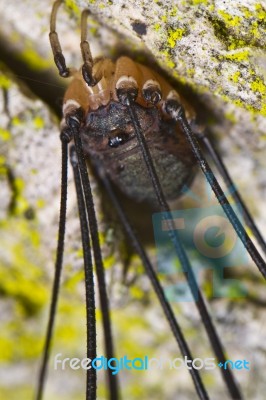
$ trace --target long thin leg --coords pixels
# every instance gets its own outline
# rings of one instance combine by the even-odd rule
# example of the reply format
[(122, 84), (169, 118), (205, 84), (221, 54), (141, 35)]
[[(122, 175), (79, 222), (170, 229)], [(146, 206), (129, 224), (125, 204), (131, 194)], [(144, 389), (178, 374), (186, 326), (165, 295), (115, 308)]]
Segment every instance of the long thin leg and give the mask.
[[(204, 299), (198, 286), (191, 266), (180, 240), (177, 232), (174, 227), (172, 219), (168, 218), (167, 222), (169, 229), (169, 235), (174, 245), (175, 249), (195, 302), (206, 330), (208, 336), (218, 360), (224, 363), (225, 361), (225, 357), (224, 350), (207, 309)], [(171, 215), (169, 207), (167, 203), (160, 184), (158, 176), (154, 167), (153, 162), (136, 114), (133, 107), (131, 105), (134, 100), (124, 90), (119, 97), (128, 107), (128, 109), (134, 128), (150, 178), (154, 188), (157, 199), (161, 207), (161, 209), (169, 215)], [(238, 387), (230, 370), (221, 369), (224, 380), (232, 399), (241, 399), (242, 397)]]
[[(87, 358), (93, 361), (96, 357), (96, 329), (95, 306), (94, 278), (91, 253), (88, 224), (84, 199), (76, 152), (73, 145), (70, 150), (70, 160), (72, 165), (77, 196), (80, 222), (82, 237), (83, 256), (84, 260), (85, 278), (86, 300), (87, 324)], [(87, 370), (86, 396), (86, 400), (95, 400), (97, 387), (96, 384), (96, 371), (93, 367)]]
[(49, 319), (46, 336), (42, 362), (39, 375), (36, 397), (36, 400), (41, 400), (43, 395), (44, 385), (47, 372), (47, 366), (49, 359), (51, 343), (55, 319), (59, 291), (62, 266), (63, 261), (66, 215), (67, 193), (67, 176), (68, 154), (68, 139), (62, 132), (61, 136), (62, 144), (62, 165), (61, 188), (60, 214), (59, 221), (58, 241), (55, 268), (55, 272), (52, 292), (52, 296), (49, 315)]
[(198, 139), (203, 143), (209, 154), (211, 158), (215, 164), (232, 196), (236, 202), (237, 205), (240, 205), (240, 211), (243, 215), (245, 221), (253, 233), (259, 244), (263, 250), (266, 256), (266, 244), (262, 236), (251, 215), (245, 203), (237, 189), (234, 184), (230, 175), (219, 154), (212, 143), (210, 139), (207, 135), (203, 133), (204, 134), (197, 134)]
[[(80, 126), (83, 115), (83, 111), (77, 108), (76, 112), (67, 117), (67, 123), (73, 135), (78, 159), (80, 173), (88, 217), (92, 244), (98, 282), (104, 330), (105, 349), (108, 360), (109, 359), (114, 357), (114, 349), (112, 335), (109, 306), (106, 287), (104, 269), (99, 242), (97, 221), (96, 218), (94, 206), (88, 174), (80, 136)], [(110, 399), (113, 400), (118, 400), (118, 384), (116, 375), (112, 375), (112, 370), (108, 369), (109, 389)]]
[(81, 41), (80, 46), (84, 63), (82, 67), (82, 71), (83, 77), (86, 83), (90, 86), (95, 86), (100, 79), (102, 78), (102, 74), (101, 74), (97, 76), (93, 76), (93, 60), (89, 44), (87, 40), (87, 19), (89, 14), (89, 10), (85, 10), (82, 12), (81, 19)]
[[(89, 44), (87, 40), (87, 19), (89, 14), (89, 10), (84, 10), (81, 15), (81, 39), (80, 46), (83, 59), (82, 71), (83, 77), (86, 83), (91, 87), (95, 86), (102, 77), (102, 73), (98, 71), (97, 76), (93, 76), (93, 66), (94, 64)], [(64, 57), (56, 29), (56, 22), (58, 9), (63, 2), (63, 0), (56, 0), (53, 6), (51, 14), (50, 25), (50, 32), (49, 36), (50, 42), (54, 57), (54, 60), (59, 72), (60, 76), (66, 78), (72, 75), (74, 71), (66, 66), (65, 58)]]
[(49, 36), (50, 42), (54, 57), (54, 60), (59, 72), (60, 76), (66, 78), (72, 75), (73, 71), (69, 68), (66, 65), (65, 59), (63, 55), (62, 50), (56, 30), (56, 21), (58, 9), (63, 2), (63, 0), (57, 0), (53, 5), (50, 22), (50, 32)]
[(192, 131), (186, 119), (184, 111), (181, 105), (176, 100), (167, 100), (165, 107), (166, 111), (179, 123), (187, 139), (191, 146), (193, 153), (199, 164), (205, 176), (216, 196), (216, 197), (243, 244), (265, 279), (266, 279), (266, 266), (265, 262), (259, 253), (245, 230), (231, 206), (228, 200), (223, 192), (210, 167), (202, 153), (195, 135)]
[[(124, 211), (122, 206), (117, 199), (107, 176), (101, 171), (100, 175), (109, 197), (119, 216), (121, 222), (129, 238), (131, 244), (142, 261), (146, 272), (150, 280), (154, 290), (163, 309), (165, 316), (168, 321), (181, 352), (184, 357), (187, 356), (189, 360), (194, 360), (191, 354), (187, 343), (179, 326), (172, 309), (164, 294), (163, 289), (155, 273), (148, 257), (136, 235)], [(190, 371), (195, 387), (197, 394), (200, 399), (209, 399), (208, 395), (199, 375), (198, 371), (193, 368)]]

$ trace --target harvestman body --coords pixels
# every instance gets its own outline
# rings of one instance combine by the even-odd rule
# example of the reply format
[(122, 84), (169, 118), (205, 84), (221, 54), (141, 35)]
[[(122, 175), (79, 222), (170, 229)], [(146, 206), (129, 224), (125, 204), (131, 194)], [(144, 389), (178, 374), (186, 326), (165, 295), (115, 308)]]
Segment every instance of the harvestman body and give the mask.
[[(81, 107), (84, 112), (84, 117), (80, 133), (84, 151), (93, 162), (96, 158), (99, 164), (108, 174), (112, 180), (123, 192), (137, 201), (147, 200), (154, 203), (155, 196), (138, 143), (131, 117), (128, 112), (127, 107), (123, 102), (123, 94), (130, 92), (135, 99), (132, 106), (143, 131), (161, 183), (166, 197), (169, 201), (177, 198), (183, 185), (189, 183), (194, 175), (195, 160), (184, 136), (176, 123), (165, 110), (165, 101), (172, 100), (180, 101), (180, 96), (162, 77), (150, 69), (126, 57), (120, 57), (116, 62), (106, 59), (98, 60), (93, 66), (92, 75), (98, 77), (99, 81), (92, 87), (88, 86), (84, 79), (81, 71), (76, 73), (65, 95), (63, 111), (66, 120), (76, 109)], [(187, 107), (187, 118), (190, 122), (194, 119), (195, 114), (192, 109)]]
[[(197, 161), (229, 220), (262, 274), (266, 278), (266, 268), (265, 263), (234, 212), (206, 160), (203, 155), (191, 126), (195, 126), (195, 113), (185, 101), (158, 73), (126, 57), (121, 57), (115, 62), (108, 59), (93, 60), (87, 40), (87, 22), (88, 10), (82, 13), (81, 49), (84, 62), (80, 72), (72, 71), (66, 66), (56, 31), (56, 13), (63, 0), (56, 0), (52, 11), (50, 39), (56, 65), (62, 77), (74, 76), (65, 96), (61, 129), (62, 153), (62, 187), (59, 234), (54, 286), (44, 353), (37, 394), (38, 400), (42, 397), (58, 296), (63, 255), (67, 188), (67, 144), (73, 140), (75, 145), (69, 152), (74, 173), (80, 217), (84, 257), (87, 316), (87, 357), (93, 360), (96, 356), (96, 339), (94, 283), (90, 244), (93, 249), (101, 306), (106, 356), (110, 360), (114, 355), (108, 301), (96, 219), (86, 165), (85, 156), (89, 157), (99, 173), (110, 199), (135, 250), (139, 255), (166, 317), (183, 357), (193, 358), (170, 305), (165, 297), (163, 290), (151, 264), (114, 193), (109, 182), (110, 179), (128, 196), (138, 201), (156, 202), (168, 216), (170, 211), (166, 199), (171, 200), (179, 196), (183, 184), (188, 185), (194, 177)], [(224, 363), (226, 358), (221, 342), (206, 306), (204, 298), (198, 286), (190, 263), (174, 228), (173, 222), (170, 217), (167, 222), (171, 239), (215, 355), (218, 361)], [(230, 177), (219, 156), (206, 136), (198, 135), (211, 155), (228, 187), (233, 185)], [(235, 188), (232, 195), (241, 205), (245, 220), (266, 254), (266, 246), (239, 194)], [(241, 393), (230, 369), (220, 369), (231, 399), (242, 399)], [(87, 370), (86, 400), (96, 400), (96, 372), (93, 368)], [(197, 369), (191, 368), (190, 372), (198, 397), (207, 400), (208, 396)], [(119, 394), (116, 377), (108, 370), (109, 397), (113, 400), (118, 400)]]

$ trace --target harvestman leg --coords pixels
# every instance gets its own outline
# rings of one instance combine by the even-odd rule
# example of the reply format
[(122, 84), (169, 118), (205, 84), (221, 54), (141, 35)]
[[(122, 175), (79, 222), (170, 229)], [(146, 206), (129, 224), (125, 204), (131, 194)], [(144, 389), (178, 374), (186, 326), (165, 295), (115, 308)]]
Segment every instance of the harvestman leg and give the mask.
[[(86, 35), (84, 34), (85, 30), (84, 26), (85, 17), (87, 17), (87, 12), (82, 14), (82, 37), (81, 44), (82, 52), (84, 60), (84, 65), (82, 69), (85, 81), (91, 86), (93, 79), (91, 75), (92, 73), (92, 62), (90, 50), (88, 44), (85, 39)], [(203, 399), (209, 399), (202, 384), (197, 371), (193, 369), (192, 376), (200, 398)], [(171, 313), (171, 309), (169, 310), (169, 306), (163, 306), (167, 315), (168, 313), (168, 320), (170, 320), (176, 337), (180, 337), (180, 334), (178, 330), (178, 326), (176, 324), (175, 319), (172, 315), (172, 320), (169, 316), (169, 312)], [(186, 345), (183, 341), (182, 334), (181, 335), (181, 339), (179, 339), (179, 344), (181, 340), (181, 349), (183, 345), (183, 354), (191, 357), (188, 349)], [(54, 51), (56, 58), (62, 60), (63, 54), (58, 55), (58, 52)], [(159, 298), (165, 298), (162, 290), (159, 285), (159, 291), (160, 293)], [(78, 123), (79, 116), (73, 116), (72, 122)], [(77, 133), (73, 135), (76, 136), (76, 142), (79, 138), (78, 131), (78, 126), (76, 126)], [(63, 63), (65, 66), (65, 63), (61, 61), (59, 67), (59, 71)], [(86, 73), (84, 73), (85, 66), (87, 66)], [(147, 88), (147, 96), (149, 96), (149, 91)], [(81, 148), (81, 143), (77, 147)], [(151, 266), (149, 271), (152, 271)], [(57, 43), (57, 50), (59, 47)], [(131, 68), (134, 68), (133, 64)], [(58, 5), (56, 9), (57, 11)], [(55, 29), (55, 25), (53, 28)], [(75, 160), (74, 163), (75, 166)], [(157, 291), (158, 294), (158, 288)]]
[[(77, 167), (72, 151), (72, 161), (79, 199), (79, 205), (83, 207), (83, 200), (81, 194), (83, 193), (90, 226), (90, 233), (94, 254), (99, 290), (104, 329), (104, 334), (106, 354), (109, 359), (114, 357), (108, 301), (101, 252), (99, 243), (97, 222), (95, 214), (89, 180), (78, 130), (83, 114), (82, 110), (78, 109), (73, 115), (69, 115), (67, 121), (69, 137), (66, 134), (61, 136), (62, 142), (62, 186), (60, 220), (58, 246), (55, 276), (50, 314), (43, 359), (40, 374), (37, 392), (37, 400), (41, 400), (42, 396), (47, 367), (58, 296), (63, 256), (66, 209), (67, 183), (67, 147), (66, 140), (73, 136), (78, 156), (79, 172), (77, 172)], [(92, 329), (88, 334), (88, 351), (92, 355), (96, 354), (95, 325), (95, 314), (94, 295), (91, 285), (93, 285), (90, 255), (87, 250), (87, 245), (84, 247), (86, 284), (86, 292), (90, 294), (89, 298), (86, 296), (88, 316), (88, 329)], [(58, 8), (63, 1), (57, 0), (54, 4), (51, 16), (50, 39), (55, 61), (61, 76), (67, 77), (72, 74), (71, 70), (67, 68), (56, 31), (56, 16)], [(96, 397), (96, 374), (87, 369), (87, 379), (86, 400), (94, 400)], [(111, 400), (118, 400), (118, 393), (117, 378), (108, 369), (109, 394)], [(81, 221), (82, 229), (82, 238), (83, 242), (88, 244), (88, 230), (85, 222)], [(81, 220), (85, 216), (80, 209)], [(82, 183), (82, 189), (79, 183), (80, 176)]]
[[(169, 215), (170, 211), (164, 195), (147, 146), (139, 121), (132, 105), (138, 97), (138, 91), (137, 72), (132, 67), (131, 75), (125, 74), (121, 65), (120, 75), (124, 77), (123, 81), (120, 79), (115, 80), (115, 92), (118, 100), (124, 105), (128, 107), (128, 111), (145, 161), (157, 198), (162, 210)], [(167, 221), (169, 228), (169, 234), (174, 243), (176, 250), (195, 302), (198, 308), (206, 330), (216, 355), (219, 361), (225, 362), (225, 357), (223, 349), (213, 324), (209, 315), (202, 295), (199, 289), (192, 269), (186, 254), (179, 239), (178, 233), (174, 230), (173, 221), (167, 217)], [(230, 393), (233, 399), (240, 399), (241, 395), (230, 370), (222, 370), (223, 377)], [(156, 95), (152, 96), (150, 92), (150, 96), (154, 103), (161, 97)], [(155, 92), (159, 90), (155, 87), (153, 89)]]
[[(264, 260), (263, 260), (232, 209), (225, 195), (221, 189), (208, 164), (202, 154), (192, 131), (187, 121), (183, 110), (179, 103), (175, 100), (171, 99), (166, 102), (165, 109), (180, 125), (188, 140), (192, 148), (193, 152), (201, 167), (209, 183), (232, 225), (263, 275), (265, 278), (266, 272), (266, 268)], [(159, 203), (163, 211), (170, 212), (168, 205), (166, 201), (147, 146), (136, 114), (131, 106), (136, 99), (136, 94), (132, 96), (132, 92), (128, 91), (127, 95), (124, 90), (121, 96), (118, 95), (119, 99), (123, 104), (127, 105), (136, 134), (138, 138), (142, 153)], [(206, 311), (206, 307), (200, 293), (197, 301), (195, 297), (195, 289), (197, 290), (197, 284), (195, 280), (194, 275), (185, 253), (181, 245), (178, 235), (174, 230), (173, 221), (167, 220), (170, 232), (169, 233), (174, 244), (179, 258), (183, 267), (185, 275), (188, 274), (189, 276), (188, 282), (195, 300), (197, 304), (201, 303), (200, 307), (202, 312), (202, 307)], [(233, 382), (231, 382), (229, 389), (234, 398), (240, 398), (237, 387), (234, 388), (234, 393), (231, 392)], [(213, 326), (208, 323), (206, 327), (208, 332), (212, 336), (215, 331)], [(210, 318), (206, 312), (205, 318), (201, 313), (204, 324), (206, 324), (206, 317)], [(219, 343), (218, 336), (215, 341), (215, 344)]]
[(66, 137), (62, 137), (62, 162), (61, 189), (61, 193), (60, 210), (59, 223), (58, 238), (56, 258), (55, 267), (55, 273), (52, 292), (52, 296), (49, 315), (49, 319), (46, 336), (42, 362), (40, 371), (36, 396), (36, 400), (40, 400), (42, 399), (45, 380), (46, 376), (47, 368), (50, 352), (51, 342), (55, 318), (60, 284), (60, 280), (63, 260), (66, 215), (67, 193), (68, 158), (68, 141)]
[[(140, 256), (144, 264), (148, 276), (152, 284), (169, 322), (174, 335), (184, 356), (188, 356), (192, 360), (192, 356), (176, 320), (171, 308), (164, 295), (163, 290), (141, 245), (134, 234), (132, 229), (124, 213), (122, 208), (118, 203), (112, 190), (110, 185), (108, 185), (108, 178), (102, 180), (103, 181), (115, 207), (116, 208), (122, 223), (134, 246), (137, 252)], [(79, 123), (80, 119), (79, 110), (76, 110), (76, 114), (73, 114), (70, 118), (69, 124), (72, 128), (72, 133), (74, 136), (75, 144), (75, 148), (78, 154), (78, 158), (83, 158), (84, 166), (84, 171), (87, 173), (82, 147), (82, 145), (79, 133), (80, 128)], [(203, 400), (208, 400), (208, 396), (199, 376), (198, 371), (192, 368), (191, 373), (199, 398)]]
[(254, 245), (232, 208), (226, 196), (223, 192), (208, 163), (203, 154), (198, 143), (196, 136), (193, 132), (186, 118), (184, 110), (181, 104), (175, 100), (166, 100), (165, 110), (172, 118), (178, 122), (191, 147), (192, 150), (195, 157), (214, 193), (216, 197), (228, 218), (243, 244), (257, 266), (264, 278), (266, 279), (266, 266), (265, 262)]
[[(111, 200), (112, 204), (116, 210), (120, 220), (129, 239), (132, 246), (141, 259), (147, 275), (151, 283), (161, 305), (163, 309), (164, 313), (183, 356), (186, 356), (193, 361), (193, 357), (190, 352), (189, 348), (177, 321), (170, 304), (166, 298), (163, 289), (148, 257), (143, 247), (137, 237), (124, 211), (113, 190), (109, 180), (105, 173), (99, 168), (100, 177)], [(193, 368), (188, 371), (191, 373), (195, 388), (200, 399), (207, 399), (209, 398), (203, 385), (199, 374), (196, 369)]]
[(71, 76), (72, 74), (70, 69), (66, 67), (66, 64), (65, 59), (62, 53), (62, 49), (60, 44), (56, 30), (56, 21), (58, 8), (59, 8), (63, 1), (62, 0), (58, 0), (54, 2), (51, 14), (50, 25), (50, 32), (49, 36), (50, 42), (54, 57), (54, 61), (56, 65), (60, 75), (61, 76), (65, 78)]
[[(143, 145), (143, 140), (140, 135), (140, 142), (142, 149), (143, 154), (152, 180), (158, 197), (163, 210), (167, 212), (168, 208), (161, 190), (160, 185), (152, 164), (152, 161), (149, 156), (149, 151), (145, 147), (146, 144)], [(134, 90), (130, 93), (126, 93), (120, 90), (119, 96), (121, 102), (129, 100), (127, 105), (130, 105), (130, 101), (134, 101), (136, 94)], [(185, 273), (187, 270), (188, 265), (191, 268), (187, 262), (186, 255), (183, 254), (182, 247), (180, 249), (180, 244), (179, 244), (175, 234), (174, 234), (172, 238), (175, 242), (176, 246), (178, 249), (179, 255), (185, 266)], [(138, 129), (140, 128), (138, 122), (135, 118), (134, 111), (129, 106), (129, 111), (131, 114), (133, 124), (135, 121), (135, 130), (138, 137)], [(87, 78), (83, 72), (83, 75), (85, 80), (89, 85), (93, 86), (93, 78), (90, 69)], [(235, 224), (235, 228), (239, 227), (237, 223), (233, 217), (230, 210), (227, 214), (232, 223)], [(253, 251), (254, 257), (258, 263), (258, 258), (256, 253), (252, 247), (249, 242), (247, 247), (250, 252)], [(196, 282), (193, 282), (193, 278), (191, 284), (193, 293), (193, 288), (197, 290)], [(217, 191), (217, 186), (215, 181), (215, 185), (212, 185), (213, 189), (219, 194), (219, 187)], [(241, 238), (241, 230), (237, 231)], [(130, 99), (127, 98), (127, 94), (130, 94)], [(231, 384), (232, 388), (231, 393), (235, 390)], [(201, 166), (203, 166), (202, 157), (201, 160)], [(240, 398), (239, 394), (238, 397), (232, 397), (235, 398)], [(84, 54), (82, 58), (86, 58)], [(210, 177), (206, 178), (210, 181)], [(171, 228), (171, 222), (169, 222), (170, 226)], [(184, 131), (184, 127), (182, 126), (182, 127)], [(140, 134), (142, 133), (140, 129)], [(227, 207), (223, 207), (224, 209)], [(168, 104), (169, 107), (169, 101)], [(195, 148), (194, 151), (195, 154)], [(220, 202), (223, 203), (223, 201)], [(203, 318), (204, 323), (205, 322)]]
[[(80, 125), (83, 117), (83, 113), (82, 109), (77, 109), (73, 114), (69, 115), (67, 123), (70, 128), (74, 138), (75, 148), (77, 154), (80, 176), (81, 178), (83, 191), (89, 223), (90, 233), (94, 255), (94, 259), (96, 267), (96, 273), (98, 282), (98, 286), (100, 298), (100, 303), (102, 314), (102, 319), (104, 331), (105, 351), (108, 359), (114, 358), (114, 349), (112, 335), (110, 316), (104, 270), (99, 241), (97, 221), (93, 201), (89, 178), (80, 136)], [(109, 388), (109, 395), (111, 400), (118, 400), (118, 385), (116, 375), (112, 375), (112, 369), (107, 369)]]
[[(219, 361), (224, 359), (223, 351), (216, 333), (207, 313), (208, 318), (202, 316), (202, 317), (208, 332), (208, 327), (212, 333), (209, 332), (209, 336), (213, 345), (214, 349), (216, 349), (216, 354), (220, 354), (218, 355)], [(241, 398), (240, 394), (231, 376), (230, 372), (227, 369), (224, 374), (226, 378), (227, 383), (229, 386), (229, 391), (231, 391), (233, 398)], [(125, 92), (124, 88), (115, 88), (119, 90), (113, 92), (118, 95), (120, 101), (127, 101), (127, 95), (128, 91)], [(189, 272), (190, 280), (189, 280), (192, 291), (196, 295), (197, 289), (197, 285), (195, 280), (191, 279), (191, 273), (190, 275), (191, 267)], [(136, 98), (137, 93), (134, 86), (133, 91), (130, 86), (129, 89), (130, 95)], [(89, 86), (92, 81), (92, 77), (88, 75), (87, 80), (85, 76), (83, 77), (87, 82)], [(201, 315), (207, 312), (205, 305), (202, 312), (202, 307), (198, 307), (201, 309)], [(184, 266), (184, 260), (187, 261), (183, 256), (182, 251), (181, 252), (181, 260)], [(151, 174), (152, 179), (156, 187), (156, 181), (153, 174)], [(162, 204), (164, 201), (163, 197), (160, 198)], [(187, 267), (183, 268), (188, 271)], [(157, 190), (157, 194), (161, 192)], [(202, 300), (201, 305), (204, 304)], [(149, 91), (146, 93), (149, 94)], [(159, 96), (155, 96), (155, 98)], [(157, 184), (157, 188), (159, 187)], [(133, 120), (134, 122), (134, 115)]]
[[(134, 99), (124, 92), (119, 101), (124, 101), (125, 105), (127, 105), (128, 109), (142, 153), (158, 201), (161, 207), (161, 211), (163, 212), (169, 228), (168, 234), (174, 245), (176, 252), (181, 264), (184, 274), (189, 286), (196, 305), (200, 314), (202, 320), (213, 349), (219, 361), (223, 363), (226, 361), (224, 350), (209, 313), (208, 312), (203, 296), (196, 281), (191, 265), (182, 245), (178, 233), (175, 229), (168, 204), (167, 203), (157, 174), (147, 145), (136, 114), (132, 106)], [(231, 372), (229, 369), (221, 369), (224, 380), (232, 399), (242, 399), (242, 396)]]
[(240, 212), (242, 212), (246, 223), (249, 227), (253, 233), (259, 244), (263, 250), (266, 256), (266, 244), (252, 217), (245, 203), (237, 189), (234, 184), (230, 175), (219, 154), (215, 148), (207, 134), (203, 133), (199, 133), (197, 136), (199, 140), (205, 147), (208, 153), (215, 164), (226, 185), (232, 196), (236, 202), (236, 204), (240, 206)]
[[(84, 260), (85, 278), (86, 300), (87, 328), (87, 357), (91, 360), (96, 359), (96, 316), (94, 282), (93, 264), (92, 263), (90, 239), (89, 230), (86, 212), (86, 207), (83, 192), (77, 154), (76, 153), (75, 146), (70, 147), (70, 159), (73, 171), (78, 203), (79, 215), (82, 238), (82, 244)], [(96, 399), (96, 370), (92, 368), (88, 370), (87, 376), (86, 393), (86, 398)]]

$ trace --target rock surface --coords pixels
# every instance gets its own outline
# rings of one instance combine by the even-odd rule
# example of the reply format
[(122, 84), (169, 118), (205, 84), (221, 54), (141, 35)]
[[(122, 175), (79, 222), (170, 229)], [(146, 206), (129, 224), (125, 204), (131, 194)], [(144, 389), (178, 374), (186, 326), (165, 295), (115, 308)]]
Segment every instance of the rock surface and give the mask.
[[(4, 60), (9, 68), (1, 67), (0, 84), (1, 189), (0, 198), (1, 233), (0, 266), (1, 281), (0, 293), (2, 305), (0, 343), (1, 347), (0, 398), (28, 399), (32, 398), (46, 321), (56, 243), (60, 172), (60, 144), (58, 136), (58, 121), (55, 115), (65, 81), (57, 81), (48, 40), (48, 24), (52, 1), (46, 3), (27, 0), (20, 2), (10, 0), (0, 5), (1, 41), (12, 53)], [(66, 1), (66, 8), (59, 11), (58, 28), (66, 58), (70, 64), (79, 67), (79, 10), (88, 6), (92, 13), (89, 23), (89, 36), (94, 56), (104, 54), (114, 57), (122, 53), (128, 54), (149, 65), (153, 65), (166, 76), (172, 79), (177, 88), (185, 92), (206, 124), (261, 229), (265, 232), (266, 222), (265, 208), (266, 186), (265, 164), (266, 104), (265, 2), (252, 0), (221, 1), (196, 0), (178, 1)], [(108, 275), (112, 297), (114, 324), (118, 341), (117, 350), (120, 356), (140, 357), (144, 356), (173, 358), (180, 356), (138, 260), (133, 256), (129, 278), (138, 277), (135, 284), (125, 288), (121, 283), (121, 260), (115, 269), (109, 268)], [(265, 366), (265, 288), (252, 262), (239, 277), (248, 287), (248, 297), (238, 301), (223, 298), (211, 301), (211, 311), (231, 359), (248, 359), (251, 363), (251, 371), (237, 371), (236, 376), (240, 383), (246, 398), (263, 399), (265, 391), (263, 373)], [(85, 320), (82, 264), (73, 183), (70, 184), (69, 220), (62, 294), (55, 345), (52, 356), (61, 352), (67, 357), (85, 357)], [(180, 399), (195, 399), (195, 394), (187, 371), (165, 371), (119, 373), (124, 398), (176, 399), (176, 392)], [(196, 357), (213, 357), (196, 311), (191, 303), (174, 304), (178, 317)], [(84, 373), (68, 370), (61, 374), (51, 367), (46, 396), (50, 399), (84, 399)], [(223, 399), (227, 397), (218, 372), (205, 372), (204, 377), (212, 398)], [(103, 237), (110, 254), (105, 257), (110, 268), (115, 259), (113, 233), (111, 227)], [(33, 80), (40, 81), (40, 88), (36, 99), (22, 83), (22, 79), (30, 88)], [(13, 53), (28, 69), (18, 71), (11, 62)], [(50, 85), (58, 85), (54, 91), (48, 107), (43, 101)], [(103, 377), (100, 373), (99, 398), (104, 398)], [(197, 186), (205, 186), (200, 177), (192, 189), (197, 194)], [(182, 201), (192, 207), (190, 197)], [(205, 282), (206, 294), (210, 288)]]

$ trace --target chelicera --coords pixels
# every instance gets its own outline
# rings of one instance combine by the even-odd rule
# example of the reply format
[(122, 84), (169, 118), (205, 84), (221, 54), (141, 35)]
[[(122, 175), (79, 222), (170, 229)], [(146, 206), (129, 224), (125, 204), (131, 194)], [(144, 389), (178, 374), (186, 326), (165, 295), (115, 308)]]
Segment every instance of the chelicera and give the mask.
[[(223, 178), (229, 187), (233, 183), (220, 158), (206, 136), (198, 131), (195, 122), (195, 112), (180, 94), (161, 76), (151, 69), (127, 57), (120, 57), (114, 62), (109, 59), (93, 59), (87, 39), (87, 10), (82, 13), (81, 24), (81, 51), (84, 63), (80, 71), (70, 70), (66, 65), (56, 31), (56, 13), (63, 0), (56, 0), (52, 11), (50, 39), (56, 65), (62, 77), (74, 77), (66, 92), (63, 104), (63, 119), (61, 125), (62, 157), (62, 190), (58, 250), (52, 302), (43, 361), (40, 374), (37, 399), (41, 400), (42, 396), (56, 309), (63, 255), (67, 186), (67, 165), (68, 143), (73, 142), (69, 153), (74, 173), (78, 201), (84, 256), (87, 315), (87, 357), (91, 360), (96, 358), (96, 337), (94, 283), (91, 252), (92, 246), (99, 289), (105, 339), (106, 358), (110, 359), (114, 357), (111, 325), (102, 258), (98, 235), (97, 223), (85, 159), (89, 157), (102, 181), (111, 201), (134, 248), (141, 258), (146, 272), (156, 293), (183, 357), (193, 358), (170, 305), (165, 296), (162, 288), (149, 259), (134, 232), (128, 219), (112, 188), (111, 182), (120, 188), (123, 193), (137, 201), (148, 201), (165, 213), (164, 218), (169, 231), (169, 236), (173, 244), (216, 357), (221, 362), (225, 362), (225, 355), (221, 341), (217, 334), (203, 296), (198, 286), (191, 266), (175, 228), (167, 201), (179, 197), (183, 185), (189, 185), (194, 176), (198, 163), (229, 220), (264, 277), (266, 273), (265, 263), (234, 212), (204, 156), (198, 143), (197, 138), (208, 148)], [(241, 393), (230, 369), (222, 369), (221, 372), (231, 398), (242, 399)], [(208, 395), (197, 368), (190, 368), (190, 373), (199, 399), (209, 399)], [(96, 400), (96, 371), (91, 367), (87, 372), (86, 400)], [(244, 209), (246, 223), (250, 226), (265, 251), (265, 244), (237, 191), (232, 193)], [(117, 378), (108, 370), (108, 383), (110, 399), (115, 400), (119, 398)]]

